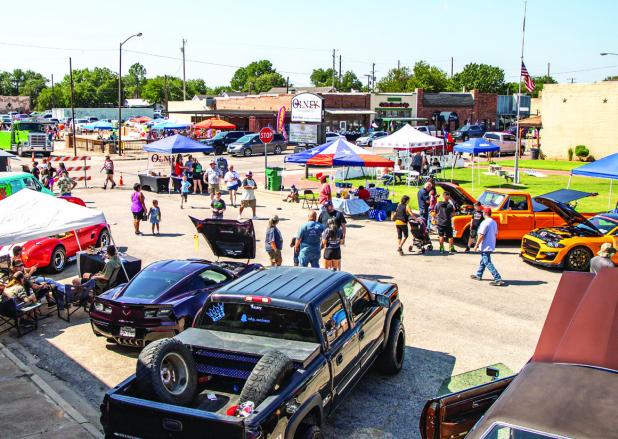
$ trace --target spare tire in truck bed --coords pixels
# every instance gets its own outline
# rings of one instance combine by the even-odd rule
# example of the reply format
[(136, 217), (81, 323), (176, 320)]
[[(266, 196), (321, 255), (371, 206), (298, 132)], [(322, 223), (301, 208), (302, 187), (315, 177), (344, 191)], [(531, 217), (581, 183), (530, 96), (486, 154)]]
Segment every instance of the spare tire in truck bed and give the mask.
[(181, 342), (174, 339), (163, 339), (152, 342), (143, 349), (139, 356), (136, 369), (136, 382), (139, 389), (146, 394), (154, 394), (160, 401), (177, 405), (187, 405), (195, 398), (197, 387), (197, 373), (195, 364), (191, 351)]
[(249, 401), (253, 401), (255, 408), (262, 402), (274, 391), (277, 386), (281, 385), (284, 380), (292, 370), (292, 360), (282, 352), (274, 350), (266, 353), (257, 363), (247, 380), (241, 392), (239, 400), (239, 404)]

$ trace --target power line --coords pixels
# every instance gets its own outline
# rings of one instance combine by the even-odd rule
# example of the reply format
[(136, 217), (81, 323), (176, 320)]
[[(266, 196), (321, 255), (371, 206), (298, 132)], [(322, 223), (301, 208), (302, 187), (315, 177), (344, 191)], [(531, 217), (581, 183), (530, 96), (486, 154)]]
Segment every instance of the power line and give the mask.
[(1, 42), (0, 40), (0, 45), (13, 46), (17, 47), (30, 48), (35, 48), (49, 50), (75, 51), (90, 52), (112, 52), (118, 49), (113, 49), (79, 48), (70, 48), (58, 47), (44, 46), (28, 44), (15, 43)]

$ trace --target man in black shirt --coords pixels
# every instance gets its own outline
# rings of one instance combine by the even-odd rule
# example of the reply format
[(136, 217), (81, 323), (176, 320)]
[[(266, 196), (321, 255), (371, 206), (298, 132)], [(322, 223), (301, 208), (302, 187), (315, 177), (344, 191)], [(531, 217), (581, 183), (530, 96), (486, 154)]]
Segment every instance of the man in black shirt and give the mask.
[(430, 193), (434, 185), (430, 182), (426, 182), (423, 187), (418, 191), (417, 196), (418, 205), (419, 211), (420, 216), (424, 218), (427, 225), (429, 225), (429, 211), (430, 197)]
[(345, 239), (346, 233), (346, 221), (344, 216), (342, 212), (335, 210), (332, 201), (327, 201), (324, 205), (325, 209), (319, 214), (318, 220), (324, 227), (325, 230), (328, 225), (328, 220), (332, 218), (336, 221), (337, 228), (341, 229), (342, 234), (341, 241), (342, 245)]
[(483, 220), (483, 211), (482, 206), (480, 202), (476, 201), (474, 204), (474, 209), (472, 213), (469, 231), (469, 237), (466, 247), (465, 252), (470, 252), (470, 247), (475, 244), (477, 240), (478, 230), (480, 224)]
[(455, 206), (448, 191), (443, 192), (443, 200), (437, 203), (435, 208), (440, 248), (440, 253), (445, 253), (444, 244), (445, 238), (448, 238), (449, 245), (451, 254), (452, 253), (456, 252), (453, 241), (452, 215), (455, 213)]

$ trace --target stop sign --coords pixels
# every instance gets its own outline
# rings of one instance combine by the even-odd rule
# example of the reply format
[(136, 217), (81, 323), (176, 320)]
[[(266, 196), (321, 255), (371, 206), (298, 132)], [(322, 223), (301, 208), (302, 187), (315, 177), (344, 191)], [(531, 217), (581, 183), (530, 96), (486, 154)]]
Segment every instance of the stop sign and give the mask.
[(262, 143), (266, 144), (270, 143), (273, 139), (274, 138), (274, 134), (273, 130), (267, 127), (265, 127), (261, 129), (259, 133), (259, 137)]

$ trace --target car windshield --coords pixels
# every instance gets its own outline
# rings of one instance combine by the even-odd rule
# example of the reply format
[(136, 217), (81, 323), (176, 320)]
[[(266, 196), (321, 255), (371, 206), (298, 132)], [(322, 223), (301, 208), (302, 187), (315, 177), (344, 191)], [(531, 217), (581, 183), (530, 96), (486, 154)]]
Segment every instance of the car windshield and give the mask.
[(236, 143), (247, 143), (251, 141), (255, 136), (255, 134), (250, 134), (252, 135), (247, 135), (243, 136), (236, 141)]
[(214, 302), (208, 302), (198, 327), (206, 329), (261, 336), (274, 338), (310, 342), (318, 342), (317, 338), (307, 314), (303, 312), (258, 304)]
[(123, 297), (141, 299), (153, 299), (159, 296), (165, 291), (180, 281), (184, 277), (186, 273), (182, 273), (167, 271), (146, 270), (140, 272), (131, 282), (122, 294)]
[(17, 130), (21, 130), (33, 132), (44, 132), (43, 124), (35, 123), (19, 123), (19, 124), (16, 128)]
[(508, 134), (503, 134), (503, 136), (502, 136), (504, 141), (516, 141), (516, 137), (514, 135)]
[(464, 125), (463, 127), (459, 128), (459, 131), (466, 131), (470, 129), (470, 125)]
[(212, 138), (213, 140), (218, 139), (222, 139), (226, 137), (228, 133), (226, 132), (219, 132)]
[[(598, 229), (601, 233), (606, 234), (610, 232), (618, 226), (618, 221), (608, 217), (601, 215), (596, 216), (587, 220)], [(586, 224), (580, 224), (575, 227), (581, 228), (590, 229)]]
[(483, 439), (508, 439), (512, 438), (525, 439), (557, 439), (560, 437), (549, 434), (536, 431), (532, 431), (522, 427), (510, 426), (494, 424), (490, 430), (483, 437)]
[(505, 198), (504, 194), (497, 193), (489, 191), (484, 191), (478, 199), (478, 200), (483, 206), (487, 206), (492, 208), (496, 208), (501, 205)]

